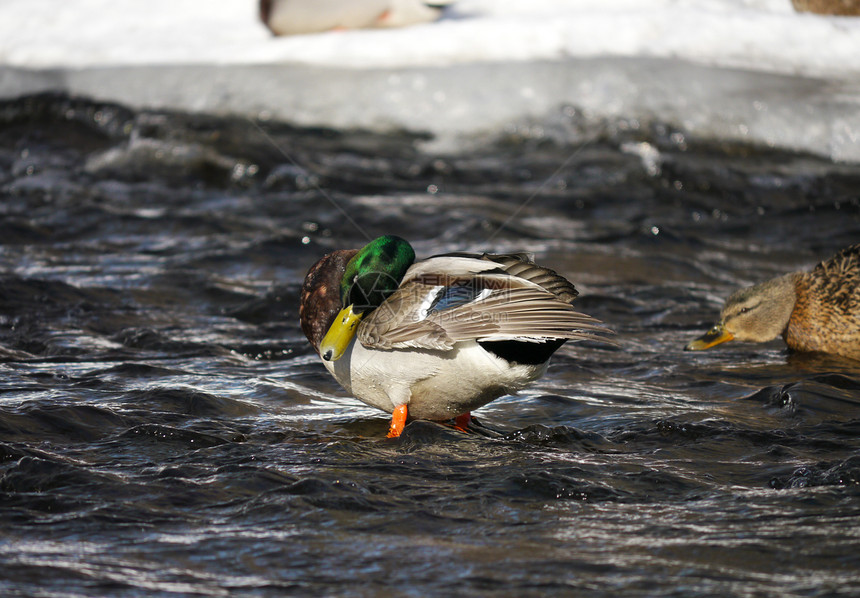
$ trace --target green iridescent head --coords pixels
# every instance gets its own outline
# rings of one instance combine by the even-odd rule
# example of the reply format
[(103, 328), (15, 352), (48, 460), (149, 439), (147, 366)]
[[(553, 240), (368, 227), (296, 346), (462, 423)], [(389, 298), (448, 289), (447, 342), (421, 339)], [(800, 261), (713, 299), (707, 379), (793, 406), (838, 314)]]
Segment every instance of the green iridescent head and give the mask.
[(415, 259), (414, 250), (408, 242), (398, 236), (386, 235), (375, 239), (364, 247), (348, 262), (341, 284), (341, 299), (344, 307), (351, 306), (356, 313), (371, 311), (383, 303), (387, 297), (397, 289), (404, 275)]
[(415, 252), (408, 242), (398, 236), (388, 235), (373, 240), (363, 248), (347, 263), (341, 285), (340, 294), (343, 308), (337, 316), (320, 344), (320, 354), (325, 361), (335, 361), (343, 355), (355, 335), (358, 326), (363, 316), (381, 305), (399, 286), (406, 272), (415, 260)]

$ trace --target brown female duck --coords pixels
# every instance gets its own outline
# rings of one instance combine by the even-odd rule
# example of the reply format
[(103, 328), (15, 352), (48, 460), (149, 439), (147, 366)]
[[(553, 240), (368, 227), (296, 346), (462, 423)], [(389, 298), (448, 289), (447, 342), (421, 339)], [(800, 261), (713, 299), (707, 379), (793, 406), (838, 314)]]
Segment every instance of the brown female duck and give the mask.
[(727, 299), (718, 321), (711, 330), (686, 346), (686, 350), (703, 350), (730, 340), (767, 342), (781, 335), (790, 349), (808, 352), (816, 351), (829, 353), (860, 360), (860, 243), (844, 249), (828, 260), (822, 262), (809, 272), (793, 272), (749, 288), (738, 290)]

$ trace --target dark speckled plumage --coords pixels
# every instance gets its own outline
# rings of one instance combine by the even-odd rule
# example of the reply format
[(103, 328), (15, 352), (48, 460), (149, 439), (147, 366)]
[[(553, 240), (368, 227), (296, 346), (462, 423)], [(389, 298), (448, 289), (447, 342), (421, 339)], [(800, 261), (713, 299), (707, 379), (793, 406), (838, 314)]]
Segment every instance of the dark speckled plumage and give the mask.
[(844, 249), (828, 260), (822, 262), (810, 272), (799, 274), (796, 278), (797, 299), (784, 335), (788, 347), (803, 351), (822, 351), (860, 359), (860, 244)]

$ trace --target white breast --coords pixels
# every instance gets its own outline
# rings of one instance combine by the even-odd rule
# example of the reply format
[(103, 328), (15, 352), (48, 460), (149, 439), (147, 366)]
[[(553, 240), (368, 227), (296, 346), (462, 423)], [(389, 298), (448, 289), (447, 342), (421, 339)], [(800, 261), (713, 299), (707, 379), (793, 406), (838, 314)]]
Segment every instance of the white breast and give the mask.
[(365, 403), (391, 413), (396, 406), (407, 404), (410, 417), (435, 420), (444, 420), (475, 409), (501, 396), (515, 392), (541, 376), (546, 371), (546, 364), (538, 365), (511, 364), (486, 351), (473, 341), (458, 343), (453, 351), (384, 351), (368, 349), (354, 341), (340, 360), (323, 363), (343, 387)]

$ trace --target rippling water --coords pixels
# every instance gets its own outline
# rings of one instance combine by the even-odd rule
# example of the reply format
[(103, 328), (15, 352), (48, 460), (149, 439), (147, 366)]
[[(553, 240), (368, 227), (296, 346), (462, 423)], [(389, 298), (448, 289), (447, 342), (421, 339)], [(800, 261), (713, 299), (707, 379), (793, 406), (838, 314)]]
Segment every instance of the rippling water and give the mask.
[[(860, 238), (860, 168), (760, 148), (701, 144), (663, 126), (620, 121), (585, 131), (572, 110), (551, 127), (521, 128), (481, 151), (455, 157), (422, 154), (418, 138), (289, 129), (284, 125), (164, 113), (134, 113), (120, 107), (42, 96), (0, 105), (0, 554), (0, 592), (5, 596), (193, 595), (422, 596), (848, 596), (860, 591), (860, 363), (821, 356), (788, 354), (778, 342), (757, 346), (734, 343), (706, 353), (684, 353), (683, 344), (708, 326), (730, 290), (789, 270), (807, 268)], [(503, 397), (476, 414), (496, 434), (467, 435), (430, 422), (412, 422), (399, 440), (384, 439), (388, 417), (350, 398), (328, 375), (298, 329), (297, 294), (306, 269), (322, 254), (390, 231), (411, 239), (419, 256), (451, 250), (527, 250), (574, 281), (582, 293), (577, 305), (617, 330), (620, 349), (587, 342), (563, 346), (543, 379), (517, 397)]]

